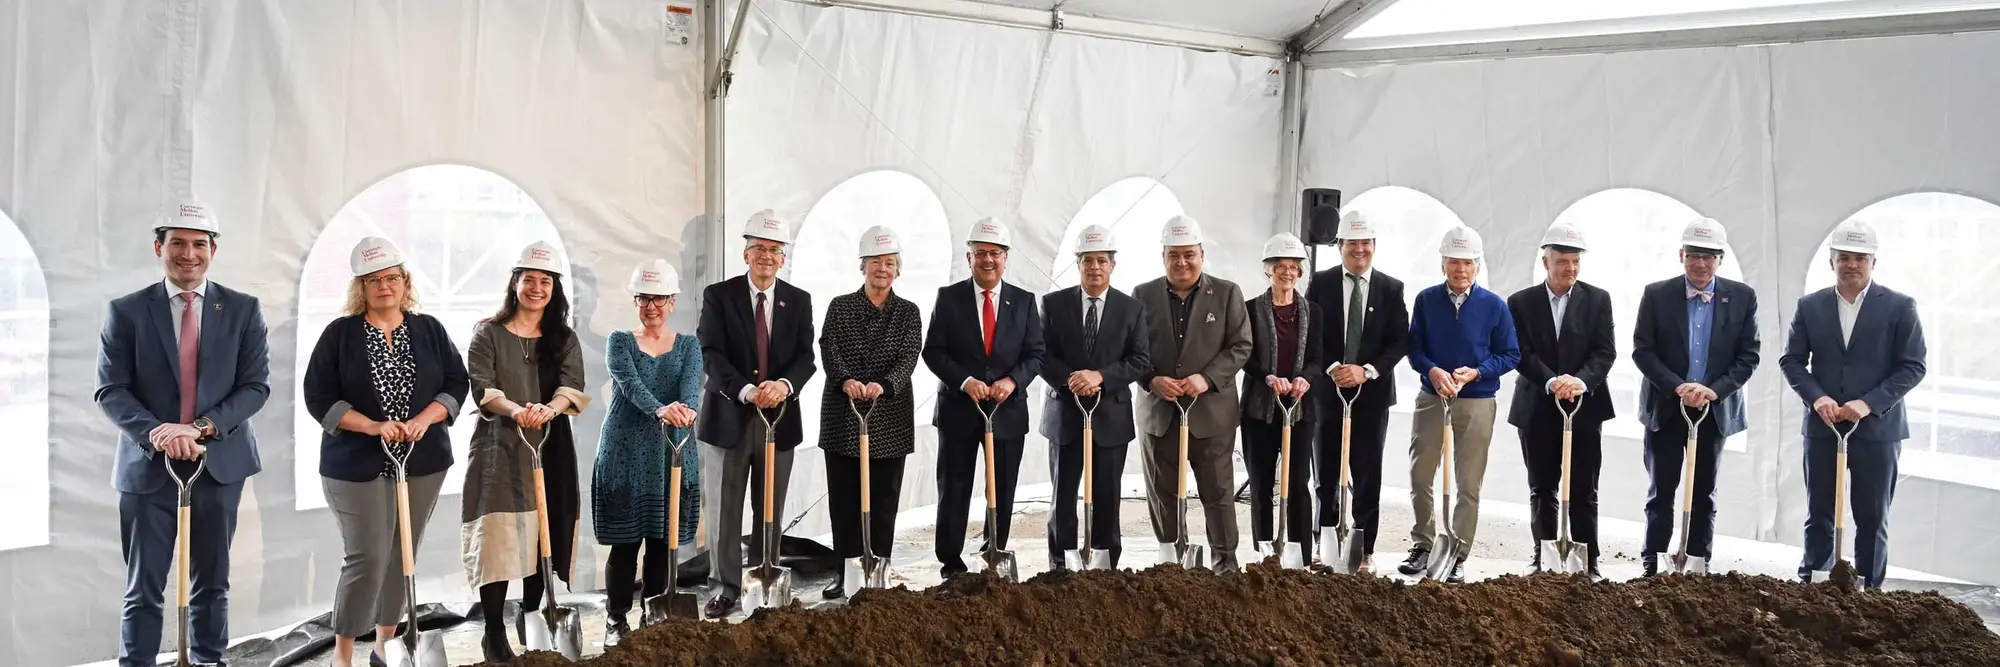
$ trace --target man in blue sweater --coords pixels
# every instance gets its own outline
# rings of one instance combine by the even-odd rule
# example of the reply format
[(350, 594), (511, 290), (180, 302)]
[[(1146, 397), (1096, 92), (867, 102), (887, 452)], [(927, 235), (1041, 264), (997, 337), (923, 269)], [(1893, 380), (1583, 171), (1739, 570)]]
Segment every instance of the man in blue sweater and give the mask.
[[(1521, 359), (1511, 313), (1502, 297), (1475, 284), (1484, 248), (1479, 233), (1462, 225), (1445, 233), (1440, 246), (1445, 283), (1419, 292), (1411, 313), (1408, 362), (1422, 376), (1411, 440), (1411, 491), (1415, 520), (1412, 550), (1398, 571), (1413, 576), (1428, 567), (1435, 540), (1457, 538), (1458, 548), (1447, 582), (1462, 583), (1464, 561), (1473, 544), (1478, 518), (1479, 499), (1495, 417), (1500, 377), (1514, 369)], [(1452, 485), (1455, 498), (1448, 535), (1438, 534), (1433, 517), (1433, 480), (1441, 463), (1446, 407), (1454, 436)]]

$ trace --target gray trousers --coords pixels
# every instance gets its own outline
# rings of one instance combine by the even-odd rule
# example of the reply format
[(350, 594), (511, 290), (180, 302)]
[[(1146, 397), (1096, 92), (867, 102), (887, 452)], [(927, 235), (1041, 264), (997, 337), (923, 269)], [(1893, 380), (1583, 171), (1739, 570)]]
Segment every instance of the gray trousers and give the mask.
[[(1234, 429), (1226, 435), (1209, 438), (1189, 438), (1190, 493), (1197, 494), (1205, 520), (1208, 546), (1218, 554), (1232, 554), (1240, 540), (1236, 514), (1233, 461)], [(1180, 511), (1177, 487), (1179, 429), (1177, 421), (1164, 436), (1143, 435), (1142, 461), (1148, 484), (1148, 506), (1156, 539), (1161, 543), (1176, 542), (1181, 534), (1185, 518)]]
[[(337, 520), (345, 551), (335, 596), (333, 628), (337, 635), (352, 637), (371, 633), (377, 625), (397, 625), (406, 614), (405, 579), (402, 567), (394, 480), (382, 477), (364, 483), (322, 478), (325, 497)], [(409, 495), (413, 548), (420, 544), (446, 475), (442, 473), (409, 478)]]
[[(1462, 557), (1469, 553), (1476, 534), (1481, 490), (1492, 436), (1497, 404), (1495, 398), (1456, 398), (1449, 405), (1454, 438), (1451, 521), (1450, 527), (1463, 546)], [(1415, 524), (1410, 535), (1416, 548), (1431, 550), (1437, 534), (1434, 517), (1436, 479), (1442, 460), (1444, 408), (1436, 394), (1420, 392), (1417, 399), (1410, 449), (1411, 468), (1410, 477)]]
[[(763, 428), (745, 428), (743, 441), (733, 448), (723, 448), (704, 442), (702, 454), (702, 510), (705, 515), (710, 562), (710, 587), (714, 593), (740, 597), (743, 578), (743, 516), (746, 486), (749, 493), (753, 520), (749, 549), (754, 562), (762, 564), (764, 551), (764, 520), (763, 493), (765, 443)], [(793, 451), (778, 449), (775, 458), (774, 504), (776, 509), (774, 537), (780, 535), (784, 525), (783, 510), (792, 469)]]

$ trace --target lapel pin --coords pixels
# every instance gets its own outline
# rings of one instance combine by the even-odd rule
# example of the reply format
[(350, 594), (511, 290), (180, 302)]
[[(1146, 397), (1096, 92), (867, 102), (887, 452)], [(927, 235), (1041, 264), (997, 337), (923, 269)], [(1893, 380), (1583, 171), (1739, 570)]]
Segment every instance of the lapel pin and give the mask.
[(218, 302), (213, 305), (213, 309), (218, 312), (222, 311), (223, 307), (221, 303)]
[(1719, 301), (1722, 303), (1729, 303), (1729, 298), (1725, 296), (1726, 297), (1720, 297)]
[(1205, 322), (1212, 322), (1216, 321), (1216, 316), (1212, 313), (1207, 314)]
[(778, 306), (782, 308), (786, 307), (786, 303), (783, 301), (778, 301)]

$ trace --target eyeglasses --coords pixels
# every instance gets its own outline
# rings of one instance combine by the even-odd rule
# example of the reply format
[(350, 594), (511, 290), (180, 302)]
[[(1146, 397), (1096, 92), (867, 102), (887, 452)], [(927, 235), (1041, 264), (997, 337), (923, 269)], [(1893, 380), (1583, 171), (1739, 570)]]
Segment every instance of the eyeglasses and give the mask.
[(393, 287), (401, 287), (405, 282), (405, 276), (399, 273), (383, 276), (372, 277), (363, 279), (363, 284), (370, 288), (376, 288), (385, 285)]
[(786, 252), (784, 248), (776, 246), (748, 246), (747, 251), (753, 255), (779, 257), (785, 256)]
[(635, 305), (655, 307), (664, 307), (673, 297), (653, 295), (639, 295), (634, 297)]
[(1007, 250), (978, 250), (972, 252), (973, 258), (981, 260), (991, 260), (1005, 257), (1007, 254)]

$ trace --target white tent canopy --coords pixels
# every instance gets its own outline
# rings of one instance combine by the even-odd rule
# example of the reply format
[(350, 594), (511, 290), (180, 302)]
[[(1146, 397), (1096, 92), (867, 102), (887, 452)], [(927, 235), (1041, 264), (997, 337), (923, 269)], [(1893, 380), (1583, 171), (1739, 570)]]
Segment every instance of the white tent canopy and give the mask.
[[(271, 337), (271, 400), (254, 421), (265, 468), (247, 486), (233, 555), (232, 632), (250, 636), (329, 610), (341, 547), (316, 479), (318, 439), (298, 397), (304, 355), (336, 304), (347, 247), (360, 235), (385, 234), (410, 250), (424, 303), (461, 337), (496, 305), (507, 257), (531, 239), (555, 241), (565, 252), (594, 395), (609, 398), (604, 337), (634, 323), (622, 288), (628, 269), (646, 256), (671, 257), (687, 286), (672, 323), (691, 332), (698, 286), (742, 271), (733, 230), (750, 212), (771, 207), (802, 226), (788, 275), (823, 300), (859, 285), (849, 253), (861, 228), (888, 223), (907, 244), (903, 293), (929, 310), (929, 289), (966, 277), (961, 242), (973, 219), (996, 215), (1016, 227), (1009, 279), (1039, 294), (1075, 281), (1067, 254), (1080, 225), (1111, 225), (1124, 245), (1118, 283), (1159, 275), (1148, 244), (1167, 215), (1188, 213), (1206, 225), (1211, 271), (1254, 288), (1264, 281), (1254, 252), (1271, 232), (1295, 229), (1298, 189), (1329, 186), (1387, 223), (1379, 267), (1427, 285), (1435, 236), (1456, 221), (1480, 230), (1490, 250), (1482, 283), (1505, 294), (1537, 281), (1532, 241), (1557, 218), (1583, 226), (1596, 242), (1583, 277), (1635, 302), (1637, 284), (1674, 274), (1661, 236), (1696, 212), (1729, 226), (1736, 274), (1758, 290), (1764, 361), (1750, 387), (1752, 427), (1725, 456), (1719, 532), (1795, 546), (1805, 512), (1798, 402), (1775, 369), (1797, 296), (1827, 284), (1822, 239), (1841, 220), (1864, 217), (1886, 233), (1879, 279), (1918, 298), (1930, 339), (1930, 377), (1910, 399), (1912, 425), (1891, 525), (1894, 564), (1975, 582), (2000, 583), (2000, 370), (1982, 345), (2000, 318), (1973, 290), (2000, 276), (2000, 126), (1990, 121), (2000, 90), (2000, 2), (1925, 0), (1502, 2), (1467, 0), (751, 0), (234, 0), (0, 0), (0, 370), (14, 433), (0, 490), (0, 664), (73, 665), (115, 656), (123, 583), (116, 496), (108, 482), (115, 433), (92, 402), (104, 303), (159, 278), (148, 244), (153, 212), (189, 194), (213, 203), (225, 229), (212, 277), (260, 298)], [(1626, 402), (1606, 436), (1604, 515), (1640, 519), (1645, 478)], [(472, 599), (458, 565), (456, 493), (443, 497), (420, 555), (424, 599)], [(799, 454), (789, 513), (807, 513), (796, 534), (824, 533), (823, 472), (813, 447)], [(1497, 428), (1486, 496), (1527, 497), (1511, 431)], [(1031, 438), (1021, 483), (1046, 482), (1045, 446)], [(586, 518), (578, 588), (600, 586)], [(594, 456), (601, 410), (578, 420), (580, 456)], [(904, 489), (906, 513), (935, 501), (933, 485), (912, 480)], [(733, 26), (741, 25), (724, 96), (717, 81)], [(936, 439), (925, 430), (912, 470), (933, 466)]]

